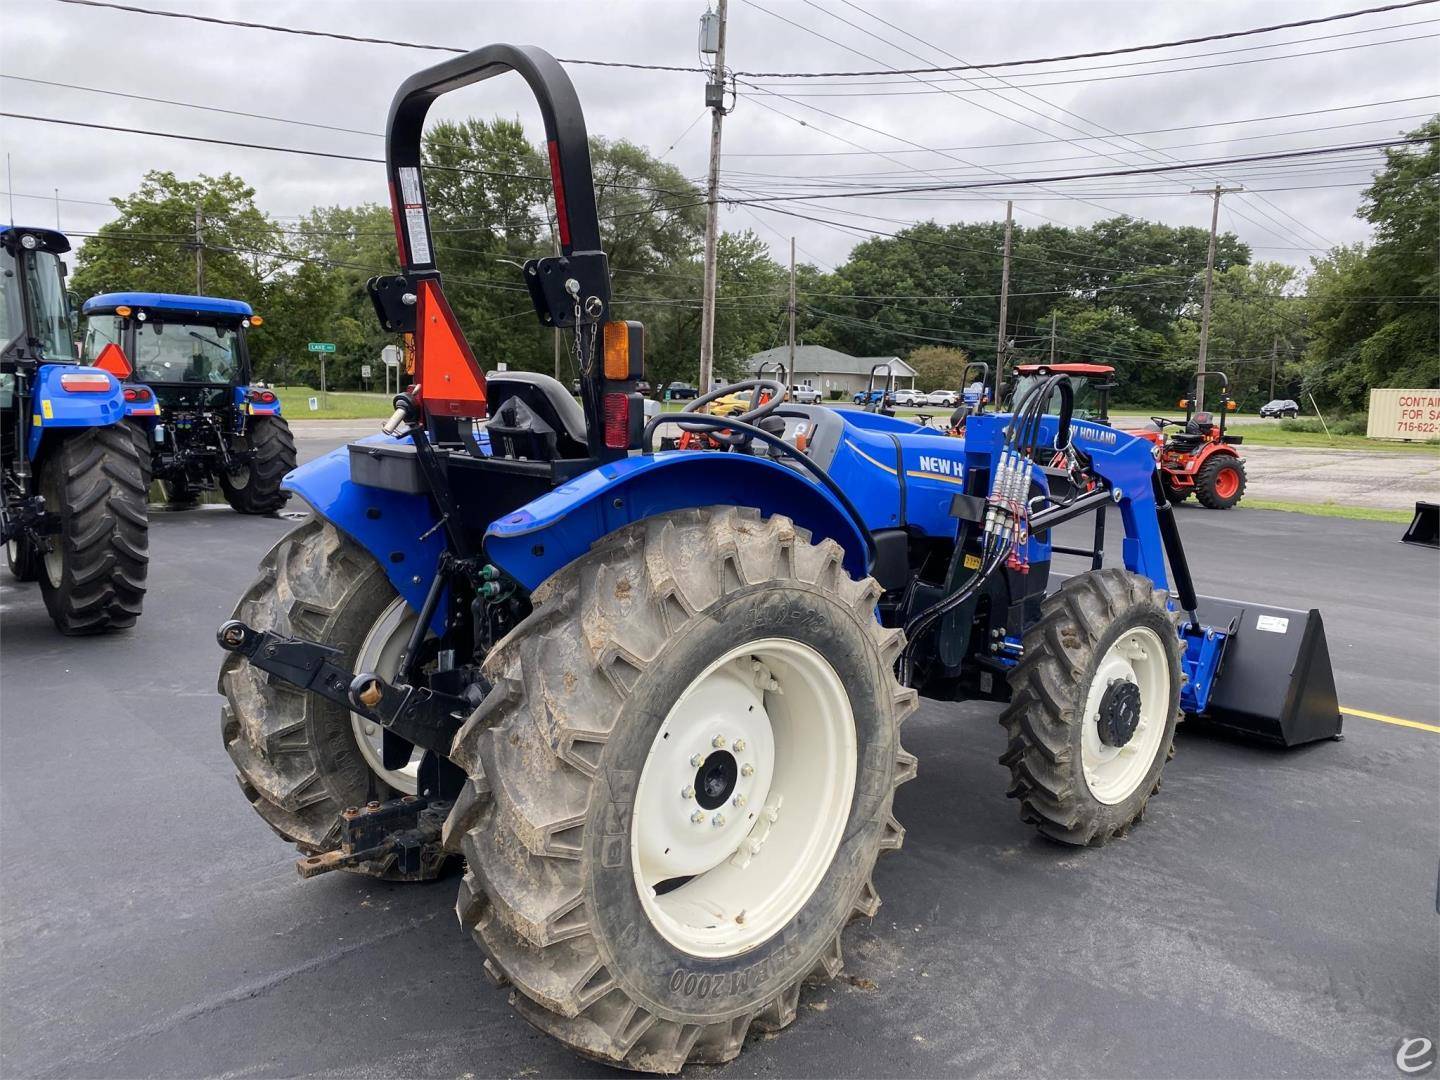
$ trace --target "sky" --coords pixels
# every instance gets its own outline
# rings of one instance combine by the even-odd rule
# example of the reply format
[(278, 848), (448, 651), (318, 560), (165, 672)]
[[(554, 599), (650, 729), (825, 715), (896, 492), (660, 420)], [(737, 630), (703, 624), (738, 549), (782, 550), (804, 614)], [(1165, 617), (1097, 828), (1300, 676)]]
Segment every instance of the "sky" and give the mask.
[[(1376, 6), (1376, 1), (1230, 2), (1012, 0), (1005, 4), (915, 0), (730, 0), (726, 66), (736, 72), (886, 71), (862, 78), (795, 80), (739, 76), (735, 109), (724, 119), (722, 193), (733, 199), (965, 182), (991, 187), (871, 197), (725, 206), (722, 228), (755, 230), (783, 262), (793, 235), (801, 260), (832, 269), (868, 230), (894, 231), (915, 220), (996, 221), (1012, 195), (1017, 224), (1086, 224), (1121, 212), (1174, 225), (1209, 226), (1210, 200), (1190, 190), (1222, 183), (1247, 189), (1222, 198), (1219, 225), (1253, 246), (1255, 257), (1303, 265), (1333, 245), (1366, 240), (1370, 227), (1354, 213), (1380, 152), (1003, 188), (1006, 180), (1380, 141), (1412, 129), (1440, 108), (1440, 2), (1263, 35), (1111, 57), (992, 69), (989, 78), (887, 74), (892, 69), (1041, 58), (1233, 31)], [(6, 112), (376, 157), (390, 97), (404, 79), (447, 53), (211, 25), (42, 0), (0, 0), (0, 104)], [(147, 169), (166, 169), (183, 177), (232, 171), (254, 186), (262, 210), (290, 220), (314, 206), (384, 201), (383, 167), (0, 117), (0, 150), (8, 155), (15, 221), (54, 225), (76, 232), (90, 232), (115, 215), (105, 200), (134, 191)], [(700, 0), (531, 2), (130, 0), (137, 6), (460, 48), (502, 41), (538, 45), (561, 57), (696, 67)], [(591, 133), (640, 143), (699, 181), (706, 172), (710, 126), (701, 74), (570, 65)], [(430, 117), (518, 116), (539, 141), (539, 110), (512, 75), (449, 94)], [(27, 81), (40, 80), (208, 106), (206, 111)], [(338, 131), (261, 119), (261, 115), (349, 129)]]

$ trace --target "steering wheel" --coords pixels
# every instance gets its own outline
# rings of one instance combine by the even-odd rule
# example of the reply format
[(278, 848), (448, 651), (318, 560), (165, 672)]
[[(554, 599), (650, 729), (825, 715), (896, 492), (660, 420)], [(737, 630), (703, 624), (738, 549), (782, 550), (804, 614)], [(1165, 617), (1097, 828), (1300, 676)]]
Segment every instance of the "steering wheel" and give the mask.
[[(699, 412), (701, 408), (723, 397), (751, 390), (750, 409), (730, 419), (743, 423), (754, 424), (774, 412), (783, 403), (786, 393), (785, 384), (773, 379), (753, 378), (724, 386), (689, 401), (682, 410), (682, 414)], [(750, 442), (750, 436), (742, 432), (728, 432), (705, 425), (687, 424), (682, 421), (675, 421), (681, 429), (688, 432), (702, 432), (715, 439), (731, 446), (739, 446)], [(769, 391), (769, 398), (762, 401), (762, 393)]]

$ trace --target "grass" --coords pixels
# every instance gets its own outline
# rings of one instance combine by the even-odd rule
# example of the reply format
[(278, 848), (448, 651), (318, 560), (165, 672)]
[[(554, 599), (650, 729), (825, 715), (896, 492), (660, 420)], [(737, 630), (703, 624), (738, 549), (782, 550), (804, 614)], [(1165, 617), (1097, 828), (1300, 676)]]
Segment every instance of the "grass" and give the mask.
[(1247, 495), (1240, 504), (1240, 508), (1278, 511), (1305, 514), (1314, 516), (1344, 518), (1353, 520), (1376, 521), (1398, 524), (1409, 524), (1413, 516), (1412, 511), (1351, 506), (1328, 502), (1316, 504), (1254, 498)]
[(1380, 452), (1440, 455), (1440, 441), (1416, 442), (1403, 442), (1370, 439), (1360, 435), (1334, 435), (1329, 437), (1319, 432), (1303, 432), (1284, 429), (1277, 425), (1248, 424), (1234, 429), (1234, 433), (1243, 436), (1242, 452), (1245, 445), (1345, 450), (1364, 450)]
[(391, 395), (340, 391), (328, 391), (322, 400), (324, 407), (312, 412), (307, 401), (311, 397), (321, 397), (318, 389), (306, 386), (274, 386), (274, 390), (281, 399), (283, 414), (291, 420), (310, 419), (336, 420), (385, 418), (392, 414)]

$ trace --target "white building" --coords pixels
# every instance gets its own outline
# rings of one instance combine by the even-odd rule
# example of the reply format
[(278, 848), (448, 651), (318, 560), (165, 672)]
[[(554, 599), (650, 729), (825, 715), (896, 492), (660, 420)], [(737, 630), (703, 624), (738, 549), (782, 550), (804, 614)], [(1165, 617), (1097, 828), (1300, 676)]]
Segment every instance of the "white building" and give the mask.
[[(789, 373), (789, 382), (794, 385), (810, 385), (821, 391), (823, 400), (831, 400), (835, 392), (847, 399), (866, 388), (872, 368), (878, 364), (888, 364), (895, 377), (895, 388), (913, 388), (916, 371), (898, 357), (856, 357), (823, 346), (801, 345), (795, 348), (794, 370)], [(782, 346), (752, 355), (744, 362), (745, 369), (754, 372), (764, 363), (789, 365), (789, 347)], [(875, 386), (885, 385), (886, 374), (882, 371), (875, 374)]]

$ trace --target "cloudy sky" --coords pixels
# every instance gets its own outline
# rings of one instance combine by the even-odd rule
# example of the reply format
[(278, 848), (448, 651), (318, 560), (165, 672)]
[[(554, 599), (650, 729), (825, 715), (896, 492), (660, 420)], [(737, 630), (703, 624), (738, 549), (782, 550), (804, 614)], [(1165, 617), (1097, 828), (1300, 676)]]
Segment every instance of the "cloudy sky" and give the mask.
[[(1379, 152), (1006, 188), (1006, 180), (1380, 141), (1412, 128), (1440, 107), (1440, 4), (1433, 3), (1312, 26), (1150, 52), (995, 69), (991, 77), (885, 74), (853, 79), (785, 80), (741, 75), (737, 108), (724, 124), (725, 193), (737, 199), (951, 183), (988, 183), (986, 188), (726, 208), (723, 227), (755, 230), (784, 258), (793, 234), (804, 259), (830, 268), (866, 230), (893, 230), (917, 220), (1003, 220), (1005, 196), (1014, 195), (1018, 223), (1085, 223), (1119, 212), (1180, 224), (1208, 225), (1210, 203), (1188, 190), (1222, 181), (1248, 188), (1223, 200), (1220, 224), (1253, 245), (1258, 257), (1301, 263), (1331, 244), (1363, 240), (1369, 231), (1353, 210)], [(381, 156), (380, 131), (393, 90), (410, 73), (446, 57), (443, 53), (219, 26), (43, 0), (0, 0), (0, 102), (6, 112), (366, 156)], [(727, 66), (736, 72), (869, 71), (1040, 58), (1241, 30), (1359, 9), (1364, 0), (1289, 2), (963, 2), (932, 0), (731, 0)], [(58, 209), (65, 229), (91, 232), (111, 216), (106, 198), (130, 192), (149, 168), (185, 176), (233, 171), (255, 186), (261, 207), (284, 219), (318, 204), (353, 204), (385, 197), (381, 166), (2, 118), (0, 146), (9, 155), (16, 221), (51, 225)], [(562, 57), (694, 66), (701, 0), (526, 2), (130, 0), (140, 6), (355, 35), (466, 47), (501, 41), (537, 44)], [(705, 174), (709, 127), (700, 74), (571, 65), (592, 133), (639, 142), (698, 180)], [(508, 77), (447, 96), (430, 116), (519, 116), (538, 136), (539, 116), (518, 80)], [(104, 94), (95, 90), (167, 99), (215, 111)], [(774, 205), (827, 223), (783, 216)]]

